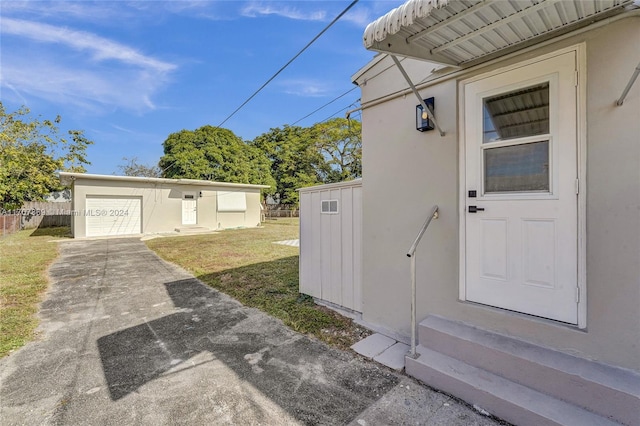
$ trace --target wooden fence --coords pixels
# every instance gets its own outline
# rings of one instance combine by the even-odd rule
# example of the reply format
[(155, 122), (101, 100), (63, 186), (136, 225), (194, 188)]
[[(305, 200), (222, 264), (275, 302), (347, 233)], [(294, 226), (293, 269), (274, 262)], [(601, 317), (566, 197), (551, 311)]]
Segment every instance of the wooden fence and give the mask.
[(2, 214), (0, 217), (0, 225), (2, 229), (2, 237), (9, 235), (21, 229), (21, 216), (17, 214)]
[(50, 227), (71, 226), (71, 202), (26, 202), (22, 208), (8, 213), (0, 215), (0, 224), (2, 228), (2, 236), (9, 235), (22, 229), (45, 228)]
[(71, 202), (29, 202), (24, 204), (22, 210), (22, 229), (54, 227), (63, 226), (71, 226)]
[(266, 219), (276, 218), (291, 217), (299, 217), (299, 209), (279, 208), (275, 208), (271, 209), (267, 209), (263, 211), (264, 215)]

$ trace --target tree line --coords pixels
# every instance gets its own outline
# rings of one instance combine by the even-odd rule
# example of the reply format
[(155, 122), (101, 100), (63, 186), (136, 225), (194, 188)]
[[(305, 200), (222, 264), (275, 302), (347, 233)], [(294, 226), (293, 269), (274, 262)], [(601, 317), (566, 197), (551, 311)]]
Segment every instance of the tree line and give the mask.
[[(281, 128), (274, 128), (250, 141), (246, 141), (227, 129), (206, 125), (194, 130), (183, 130), (170, 134), (163, 143), (163, 154), (157, 165), (140, 164), (136, 158), (123, 158), (124, 164), (118, 166), (121, 174), (132, 176), (197, 179), (214, 181), (269, 185), (269, 189), (263, 191), (263, 195), (287, 205), (298, 205), (298, 188), (353, 179), (362, 175), (362, 154), (361, 125), (359, 121), (335, 118), (309, 127), (285, 125)], [(24, 202), (40, 200), (50, 192), (62, 189), (56, 173), (60, 171), (84, 172), (89, 163), (85, 149), (94, 142), (88, 140), (80, 130), (70, 130), (67, 137), (62, 137), (58, 128), (60, 117), (52, 121), (31, 117), (29, 109), (23, 108), (8, 114), (0, 101), (0, 207), (5, 210), (19, 208)]]
[(297, 188), (352, 179), (362, 176), (362, 162), (361, 123), (341, 118), (335, 118), (309, 127), (289, 126), (274, 128), (250, 141), (244, 141), (228, 129), (206, 126), (192, 131), (186, 130), (171, 134), (163, 143), (164, 153), (159, 162), (160, 176), (168, 178), (184, 178), (269, 185), (270, 189), (265, 191), (265, 195), (270, 195), (282, 204), (297, 205), (298, 199)]

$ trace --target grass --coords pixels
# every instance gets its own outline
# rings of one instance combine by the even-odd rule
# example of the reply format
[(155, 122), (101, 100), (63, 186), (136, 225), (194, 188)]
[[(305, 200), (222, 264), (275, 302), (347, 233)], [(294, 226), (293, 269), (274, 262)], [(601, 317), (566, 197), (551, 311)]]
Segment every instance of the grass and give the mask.
[(310, 334), (327, 343), (343, 349), (347, 348), (368, 334), (367, 330), (355, 324), (351, 319), (344, 317), (329, 309), (314, 304), (312, 298), (299, 293), (298, 288), (299, 257), (297, 248), (276, 244), (272, 242), (299, 238), (299, 219), (282, 218), (274, 221), (268, 221), (262, 228), (252, 229), (229, 230), (215, 234), (148, 240), (147, 245), (161, 257), (186, 269), (207, 284), (235, 298), (245, 305), (257, 308), (281, 320), (288, 326), (301, 333)]
[(47, 268), (58, 255), (57, 244), (52, 239), (70, 236), (68, 227), (18, 231), (14, 234), (0, 238), (0, 358), (21, 347), (34, 338), (35, 332), (38, 322), (36, 315), (38, 307), (44, 293), (48, 286)]

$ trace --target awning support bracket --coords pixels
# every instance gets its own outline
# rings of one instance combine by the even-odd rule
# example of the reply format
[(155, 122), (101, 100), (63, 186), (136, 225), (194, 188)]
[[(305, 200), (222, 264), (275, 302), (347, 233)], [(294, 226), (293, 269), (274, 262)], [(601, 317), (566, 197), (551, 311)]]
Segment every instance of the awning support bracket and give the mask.
[(634, 84), (636, 80), (640, 74), (640, 63), (639, 63), (636, 68), (622, 94), (618, 100), (616, 102), (616, 106), (620, 106), (624, 104), (623, 103), (628, 93)]
[(417, 98), (424, 111), (428, 111), (433, 122), (440, 135), (441, 136), (445, 136), (445, 132), (443, 132), (438, 123), (435, 117), (434, 111), (425, 103), (422, 97), (408, 75), (395, 55), (390, 55), (395, 64), (400, 71), (403, 76), (411, 89)]

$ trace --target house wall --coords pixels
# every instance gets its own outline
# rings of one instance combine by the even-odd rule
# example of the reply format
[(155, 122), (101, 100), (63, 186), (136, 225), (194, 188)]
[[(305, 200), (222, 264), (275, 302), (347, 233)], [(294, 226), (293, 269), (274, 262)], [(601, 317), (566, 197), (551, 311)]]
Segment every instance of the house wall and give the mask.
[(203, 196), (197, 198), (197, 225), (215, 230), (242, 227), (252, 227), (260, 225), (260, 193), (258, 189), (238, 189), (246, 193), (247, 199), (247, 212), (217, 212), (216, 199), (217, 188), (226, 192), (234, 190), (229, 188), (219, 188), (207, 185), (193, 185), (147, 182), (136, 182), (111, 180), (85, 179), (75, 179), (73, 186), (73, 210), (81, 213), (73, 217), (72, 225), (74, 237), (86, 237), (86, 217), (82, 214), (86, 209), (86, 196), (138, 197), (142, 199), (141, 205), (142, 213), (142, 233), (152, 233), (169, 232), (182, 225), (182, 193), (192, 191)]
[[(410, 327), (410, 275), (407, 251), (433, 204), (440, 205), (440, 216), (428, 229), (417, 252), (418, 319), (435, 314), (595, 360), (640, 371), (640, 155), (640, 81), (635, 84), (622, 107), (613, 106), (640, 60), (640, 44), (630, 40), (640, 40), (640, 18), (630, 17), (482, 68), (439, 78), (420, 90), (423, 98), (435, 96), (435, 114), (446, 135), (441, 137), (434, 131), (422, 133), (415, 130), (415, 97), (411, 94), (396, 96), (376, 105), (380, 98), (406, 88), (406, 84), (389, 58), (378, 60), (355, 78), (362, 89), (362, 103), (374, 105), (363, 109), (363, 321), (396, 337), (408, 338)], [(586, 182), (582, 182), (582, 190), (586, 192), (586, 328), (580, 328), (459, 300), (459, 223), (461, 208), (459, 201), (459, 158), (461, 150), (458, 135), (458, 81), (572, 45), (586, 44), (586, 128), (580, 130), (586, 140)], [(414, 82), (425, 81), (435, 65), (407, 60), (403, 64)]]
[[(362, 312), (362, 249), (361, 245), (362, 217), (362, 182), (359, 180), (300, 189), (300, 292), (344, 308), (358, 312)], [(338, 214), (322, 214), (321, 209), (322, 200), (338, 200)]]

